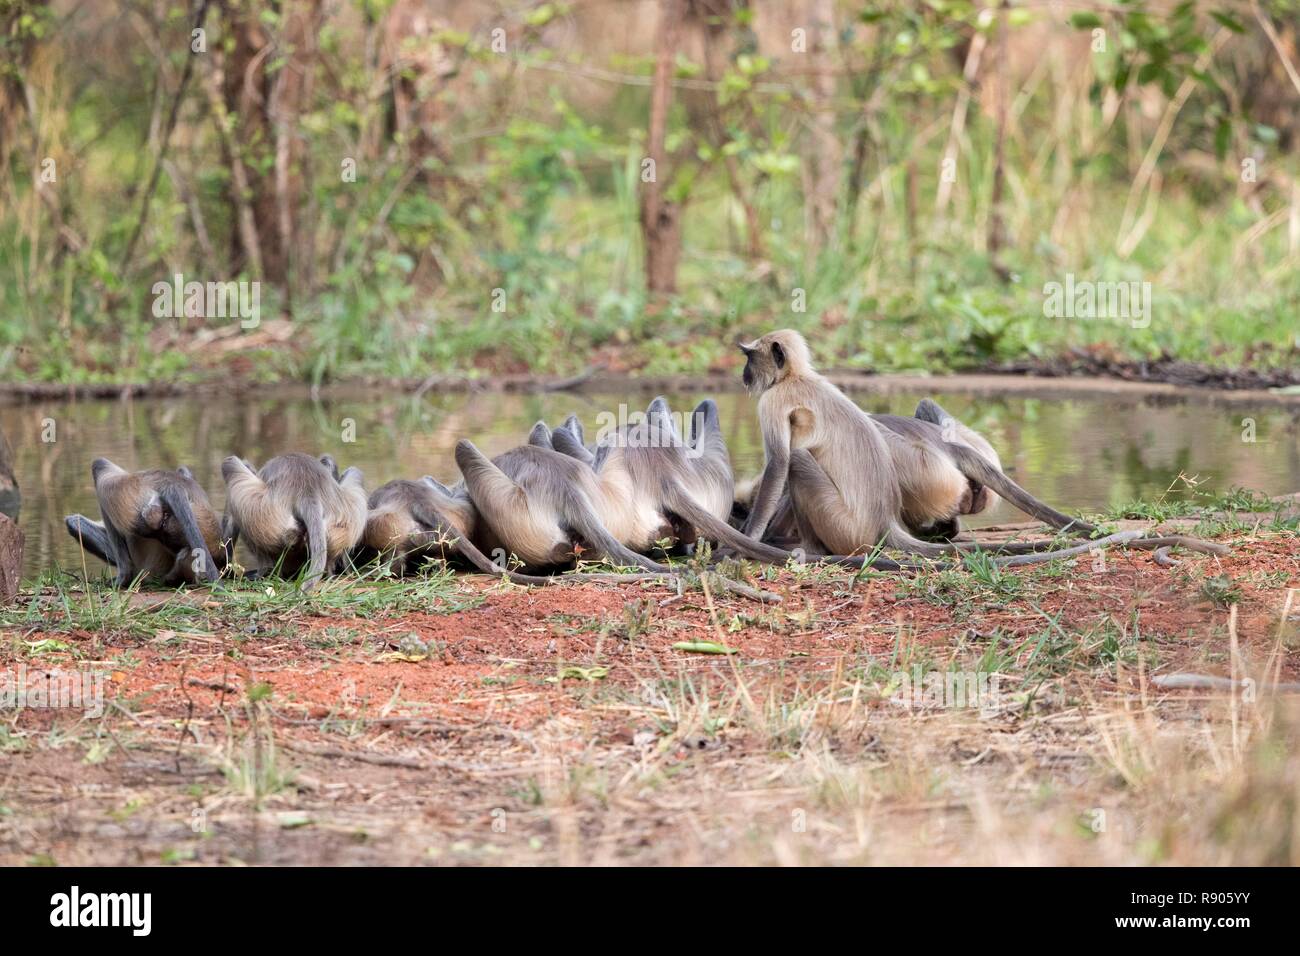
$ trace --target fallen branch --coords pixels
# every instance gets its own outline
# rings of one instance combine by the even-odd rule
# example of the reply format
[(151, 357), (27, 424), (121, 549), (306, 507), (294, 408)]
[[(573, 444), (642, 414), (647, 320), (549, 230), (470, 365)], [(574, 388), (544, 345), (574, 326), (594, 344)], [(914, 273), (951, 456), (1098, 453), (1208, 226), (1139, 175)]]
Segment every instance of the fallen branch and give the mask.
[[(1152, 678), (1152, 684), (1163, 689), (1203, 689), (1226, 690), (1247, 688), (1254, 684), (1247, 679), (1236, 680), (1220, 676), (1188, 673), (1176, 673), (1167, 675), (1160, 675)], [(1256, 685), (1261, 690), (1291, 693), (1300, 692), (1300, 682), (1284, 682)]]

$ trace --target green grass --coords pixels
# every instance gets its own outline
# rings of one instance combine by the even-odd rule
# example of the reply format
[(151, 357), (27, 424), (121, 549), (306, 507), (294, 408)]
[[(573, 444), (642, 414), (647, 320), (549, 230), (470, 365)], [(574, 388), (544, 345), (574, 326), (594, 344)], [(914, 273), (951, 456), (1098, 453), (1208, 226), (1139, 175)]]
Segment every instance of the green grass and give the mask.
[[(426, 575), (399, 579), (372, 574), (357, 578), (331, 578), (312, 590), (303, 592), (294, 582), (274, 579), (223, 581), (213, 587), (210, 597), (202, 590), (190, 589), (186, 600), (167, 600), (166, 589), (147, 592), (158, 597), (158, 602), (140, 602), (138, 587), (119, 591), (107, 583), (84, 582), (65, 572), (49, 572), (36, 581), (25, 601), (0, 609), (0, 627), (53, 634), (91, 632), (100, 635), (121, 635), (139, 638), (155, 638), (162, 632), (210, 634), (220, 630), (262, 636), (297, 633), (297, 622), (314, 617), (363, 619), (416, 612), (451, 613), (479, 605), (481, 598), (458, 592), (452, 571), (438, 570)], [(329, 644), (341, 640), (336, 632), (325, 631), (319, 639)]]
[[(836, 367), (894, 372), (943, 372), (1060, 355), (1075, 347), (1103, 344), (1118, 358), (1143, 359), (1165, 354), (1222, 367), (1293, 367), (1300, 270), (1288, 270), (1268, 280), (1234, 263), (1234, 244), (1252, 219), (1231, 203), (1219, 216), (1175, 196), (1160, 207), (1164, 233), (1130, 261), (1118, 261), (1107, 251), (1114, 208), (1093, 210), (1094, 234), (1077, 238), (1077, 249), (1046, 253), (1034, 220), (1051, 212), (1056, 200), (1048, 191), (1028, 197), (1019, 243), (1006, 253), (1014, 279), (1003, 285), (976, 248), (979, 209), (954, 235), (934, 235), (910, 259), (900, 221), (862, 212), (865, 226), (851, 248), (833, 247), (810, 261), (799, 236), (773, 237), (769, 275), (756, 280), (752, 265), (733, 249), (730, 198), (707, 195), (689, 206), (679, 296), (650, 307), (640, 287), (634, 208), (622, 199), (579, 187), (557, 199), (535, 241), (461, 236), (458, 268), (431, 294), (413, 295), (405, 263), (377, 261), (341, 276), (295, 305), (292, 343), (247, 351), (243, 373), (254, 380), (321, 382), (367, 376), (421, 378), (433, 372), (479, 374), (502, 370), (563, 374), (579, 372), (601, 354), (618, 354), (620, 365), (653, 374), (700, 373), (732, 358), (735, 337), (789, 325), (810, 335), (817, 360)], [(0, 243), (0, 303), (13, 320), (0, 331), (0, 373), (7, 378), (55, 382), (200, 381), (222, 375), (183, 344), (204, 322), (153, 320), (146, 278), (126, 280), (108, 308), (90, 295), (61, 302), (64, 285), (89, 282), (88, 265), (72, 259), (33, 292), (21, 293), (5, 265), (7, 240), (21, 253), (21, 238), (11, 232)], [(1042, 286), (1069, 273), (1097, 281), (1148, 280), (1153, 282), (1152, 322), (1139, 330), (1121, 321), (1052, 319), (1044, 316)], [(792, 190), (773, 188), (763, 211), (775, 220), (798, 224), (802, 211)], [(178, 344), (158, 346), (159, 325), (175, 324)], [(1198, 256), (1186, 262), (1179, 244), (1195, 232)], [(796, 288), (806, 293), (806, 311), (791, 310)], [(493, 289), (504, 289), (506, 309), (492, 310)], [(1096, 203), (1112, 203), (1115, 190), (1100, 190)], [(263, 314), (275, 315), (274, 303), (266, 299)]]

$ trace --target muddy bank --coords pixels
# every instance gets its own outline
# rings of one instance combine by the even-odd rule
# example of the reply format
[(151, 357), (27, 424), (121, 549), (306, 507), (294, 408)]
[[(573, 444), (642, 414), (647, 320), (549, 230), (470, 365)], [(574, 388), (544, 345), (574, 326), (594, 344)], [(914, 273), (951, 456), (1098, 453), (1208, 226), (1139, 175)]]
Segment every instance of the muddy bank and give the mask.
[[(1300, 383), (1300, 371), (1267, 375), (1252, 372), (1228, 373), (1217, 377), (1207, 372), (1203, 381), (1163, 381), (1136, 367), (1128, 375), (1073, 372), (1044, 366), (1033, 370), (1006, 368), (982, 372), (938, 375), (892, 374), (879, 375), (854, 371), (829, 371), (826, 377), (847, 391), (871, 394), (934, 392), (979, 395), (1015, 395), (1040, 398), (1083, 398), (1107, 396), (1204, 401), (1226, 404), (1300, 406), (1300, 391), (1291, 392), (1292, 380)], [(262, 397), (341, 399), (372, 394), (381, 390), (418, 396), (431, 393), (617, 393), (632, 389), (673, 395), (684, 392), (726, 393), (743, 391), (738, 373), (694, 375), (627, 375), (594, 370), (578, 376), (558, 377), (527, 374), (507, 374), (491, 376), (440, 375), (419, 379), (364, 378), (318, 386), (295, 383), (237, 383), (240, 394)], [(132, 384), (92, 384), (0, 383), (0, 402), (17, 403), (56, 400), (92, 400), (138, 398), (200, 398), (231, 393), (231, 382), (156, 382)]]
[(1089, 349), (1075, 348), (1064, 355), (1051, 359), (1009, 363), (990, 369), (1003, 374), (1023, 374), (1052, 377), (1098, 377), (1145, 383), (1159, 383), (1183, 387), (1237, 391), (1254, 391), (1300, 387), (1300, 349), (1290, 349), (1289, 364), (1283, 367), (1259, 368), (1249, 366), (1228, 368), (1181, 360), (1167, 353), (1149, 360), (1120, 359), (1102, 347)]

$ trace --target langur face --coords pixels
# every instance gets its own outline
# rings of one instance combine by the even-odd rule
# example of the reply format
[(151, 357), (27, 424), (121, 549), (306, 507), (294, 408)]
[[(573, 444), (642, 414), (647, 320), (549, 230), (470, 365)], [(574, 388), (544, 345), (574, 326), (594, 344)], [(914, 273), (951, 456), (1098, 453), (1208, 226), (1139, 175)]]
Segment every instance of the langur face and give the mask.
[(774, 340), (760, 339), (750, 343), (742, 343), (738, 346), (746, 356), (747, 360), (741, 379), (747, 390), (753, 394), (758, 394), (769, 388), (777, 382), (787, 363), (785, 352), (780, 343)]

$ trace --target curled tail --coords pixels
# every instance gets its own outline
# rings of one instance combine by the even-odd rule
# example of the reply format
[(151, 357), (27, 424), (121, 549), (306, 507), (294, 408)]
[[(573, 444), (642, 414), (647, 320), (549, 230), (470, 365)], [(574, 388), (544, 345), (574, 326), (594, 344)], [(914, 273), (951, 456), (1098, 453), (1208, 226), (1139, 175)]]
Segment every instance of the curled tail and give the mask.
[(458, 532), (450, 520), (437, 509), (420, 507), (415, 512), (415, 518), (432, 529), (441, 531), (452, 537), (452, 546), (458, 553), (480, 571), (495, 576), (505, 575), (512, 583), (520, 585), (545, 585), (553, 582), (552, 577), (522, 574), (494, 562), (486, 555), (465, 535)]
[(295, 504), (293, 510), (294, 517), (301, 523), (306, 532), (309, 555), (308, 573), (303, 585), (304, 589), (309, 589), (323, 577), (328, 557), (323, 505), (318, 497), (312, 495), (298, 500)]
[(663, 499), (666, 509), (692, 525), (706, 536), (732, 548), (745, 557), (764, 562), (783, 564), (794, 557), (792, 553), (757, 540), (746, 535), (715, 517), (705, 509), (673, 478), (664, 482)]
[(433, 531), (438, 531), (450, 536), (453, 549), (480, 571), (493, 576), (506, 576), (512, 583), (525, 586), (550, 584), (575, 579), (605, 578), (601, 575), (568, 574), (556, 577), (522, 574), (496, 563), (486, 555), (465, 535), (458, 532), (452, 522), (440, 511), (434, 507), (422, 505), (413, 509), (413, 515), (421, 524)]
[(177, 485), (167, 485), (162, 488), (160, 495), (162, 502), (171, 512), (179, 524), (185, 541), (191, 552), (191, 568), (194, 555), (200, 555), (203, 563), (203, 577), (210, 582), (216, 582), (220, 576), (220, 570), (208, 548), (193, 511), (192, 505), (183, 488)]
[(952, 458), (965, 476), (989, 487), (1024, 512), (1056, 529), (1081, 534), (1091, 534), (1097, 530), (1096, 526), (1080, 518), (1068, 516), (1037, 499), (995, 467), (977, 451), (967, 446), (949, 442), (944, 444), (944, 449)]

